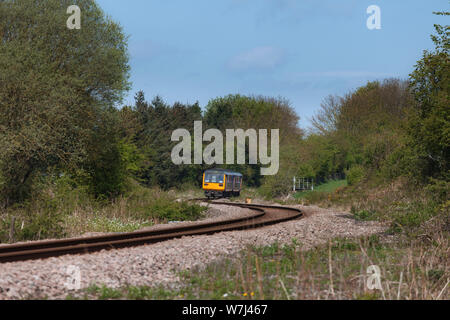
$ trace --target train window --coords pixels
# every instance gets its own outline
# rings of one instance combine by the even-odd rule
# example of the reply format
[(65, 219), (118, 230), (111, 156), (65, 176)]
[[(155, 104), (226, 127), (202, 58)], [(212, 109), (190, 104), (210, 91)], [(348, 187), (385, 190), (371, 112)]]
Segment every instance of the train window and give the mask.
[(232, 185), (233, 181), (233, 176), (229, 175), (227, 177), (227, 181), (228, 185)]
[(206, 173), (205, 178), (205, 183), (223, 183), (224, 181), (224, 175), (219, 173)]

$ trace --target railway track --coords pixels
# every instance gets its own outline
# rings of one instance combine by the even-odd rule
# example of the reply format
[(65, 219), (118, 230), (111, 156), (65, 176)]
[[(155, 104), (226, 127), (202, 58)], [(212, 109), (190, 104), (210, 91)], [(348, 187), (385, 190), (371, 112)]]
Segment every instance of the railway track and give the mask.
[(41, 259), (69, 254), (81, 254), (104, 250), (136, 246), (154, 243), (185, 236), (206, 235), (226, 231), (251, 229), (295, 219), (302, 217), (302, 213), (299, 209), (277, 206), (235, 203), (227, 202), (208, 201), (204, 199), (191, 199), (194, 201), (203, 201), (215, 204), (232, 206), (236, 206), (253, 210), (253, 214), (244, 218), (237, 218), (221, 221), (201, 223), (193, 225), (168, 227), (155, 230), (131, 232), (80, 238), (33, 242), (21, 244), (6, 245), (0, 247), (0, 263), (20, 261), (36, 259)]

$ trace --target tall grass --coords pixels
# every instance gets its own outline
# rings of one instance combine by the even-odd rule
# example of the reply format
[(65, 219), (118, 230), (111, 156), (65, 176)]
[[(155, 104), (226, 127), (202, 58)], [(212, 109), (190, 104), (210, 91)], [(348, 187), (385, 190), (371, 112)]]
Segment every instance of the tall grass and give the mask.
[(14, 216), (14, 240), (18, 241), (77, 236), (90, 232), (125, 232), (137, 230), (143, 227), (175, 220), (177, 221), (196, 220), (202, 217), (205, 207), (183, 201), (176, 201), (176, 193), (163, 191), (158, 188), (146, 188), (134, 183), (130, 192), (112, 200), (95, 199), (88, 194), (87, 190), (74, 185), (63, 179), (59, 179), (54, 183), (45, 185), (44, 189), (37, 193), (27, 202), (17, 206), (0, 211), (0, 243), (11, 242), (10, 235), (11, 226)]
[[(436, 236), (440, 243), (433, 244), (420, 241), (391, 243), (376, 235), (357, 239), (336, 239), (311, 249), (304, 249), (300, 241), (294, 239), (291, 244), (285, 245), (276, 244), (260, 247), (250, 247), (237, 258), (227, 259), (212, 263), (203, 268), (180, 272), (181, 284), (175, 289), (162, 286), (149, 287), (145, 286), (116, 289), (111, 294), (111, 290), (103, 286), (93, 285), (87, 292), (88, 298), (109, 299), (125, 298), (134, 299), (238, 299), (246, 300), (265, 299), (293, 300), (298, 299), (323, 299), (402, 300), (425, 299), (436, 300), (450, 298), (449, 291), (448, 238), (441, 234)], [(372, 273), (368, 272), (368, 267), (376, 264), (380, 269), (380, 287), (371, 289), (368, 285)]]
[(333, 180), (314, 187), (314, 190), (306, 191), (301, 191), (294, 194), (294, 199), (308, 203), (315, 203), (322, 200), (327, 199), (334, 193), (337, 193), (347, 186), (347, 180), (343, 179), (344, 180)]

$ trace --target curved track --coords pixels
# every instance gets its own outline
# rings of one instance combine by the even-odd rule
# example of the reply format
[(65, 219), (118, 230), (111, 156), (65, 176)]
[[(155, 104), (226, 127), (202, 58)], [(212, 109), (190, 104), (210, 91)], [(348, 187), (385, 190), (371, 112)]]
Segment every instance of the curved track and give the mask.
[[(8, 245), (0, 247), (0, 263), (45, 258), (70, 254), (79, 254), (93, 252), (102, 250), (136, 246), (154, 243), (185, 236), (203, 235), (226, 231), (250, 229), (278, 223), (299, 218), (303, 215), (299, 209), (277, 206), (260, 205), (225, 202), (207, 201), (213, 204), (236, 206), (253, 210), (255, 214), (242, 218), (238, 218), (214, 222), (201, 223), (185, 226), (163, 228), (156, 230), (142, 231), (90, 237), (45, 241), (33, 242), (22, 244)], [(199, 200), (205, 201), (204, 199), (192, 199)]]

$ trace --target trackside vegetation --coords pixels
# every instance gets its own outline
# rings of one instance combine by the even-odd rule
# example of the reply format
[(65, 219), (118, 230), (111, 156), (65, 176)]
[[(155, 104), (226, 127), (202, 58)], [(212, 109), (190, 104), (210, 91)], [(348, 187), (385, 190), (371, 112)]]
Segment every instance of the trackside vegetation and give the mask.
[[(408, 242), (383, 243), (379, 236), (373, 236), (357, 239), (335, 239), (325, 244), (308, 250), (304, 249), (300, 240), (292, 239), (292, 243), (283, 245), (277, 243), (263, 247), (248, 247), (238, 259), (227, 259), (209, 265), (204, 269), (197, 269), (179, 274), (180, 282), (175, 286), (138, 287), (134, 286), (113, 289), (103, 285), (94, 284), (76, 295), (68, 295), (66, 299), (138, 299), (163, 300), (170, 299), (183, 300), (200, 299), (251, 300), (338, 299), (380, 300), (448, 299), (445, 287), (447, 282), (445, 262), (447, 254), (444, 248), (435, 243), (424, 253), (422, 243), (416, 241)], [(366, 285), (369, 276), (365, 273), (369, 266), (373, 264), (383, 266), (381, 290), (369, 290)]]
[[(112, 21), (93, 0), (75, 0), (83, 13), (83, 32), (74, 33), (66, 27), (67, 9), (75, 1), (69, 0), (0, 0), (0, 243), (75, 236), (90, 232), (123, 232), (170, 221), (195, 220), (203, 218), (205, 208), (184, 199), (200, 195), (202, 172), (218, 165), (173, 165), (170, 154), (176, 142), (170, 141), (172, 132), (180, 127), (193, 131), (193, 121), (202, 121), (205, 129), (216, 128), (224, 134), (226, 129), (280, 129), (280, 169), (276, 176), (260, 176), (261, 165), (225, 165), (220, 167), (243, 173), (245, 186), (240, 199), (248, 197), (289, 204), (317, 205), (348, 210), (358, 221), (377, 220), (389, 224), (387, 234), (358, 239), (337, 239), (316, 248), (303, 248), (299, 238), (291, 244), (248, 248), (238, 257), (211, 264), (204, 270), (195, 270), (181, 274), (181, 285), (177, 288), (132, 287), (113, 289), (94, 284), (83, 294), (102, 299), (317, 299), (448, 299), (448, 243), (450, 227), (450, 58), (449, 25), (436, 25), (433, 36), (434, 50), (424, 51), (406, 79), (381, 79), (369, 82), (343, 96), (328, 95), (312, 119), (310, 128), (300, 128), (298, 116), (289, 101), (282, 97), (233, 94), (212, 98), (204, 107), (197, 103), (168, 103), (155, 93), (138, 91), (132, 105), (123, 105), (123, 97), (130, 87), (128, 36), (118, 22)], [(365, 289), (362, 269), (373, 264), (384, 265), (383, 290), (370, 292)], [(314, 179), (316, 190), (292, 194), (293, 176)], [(448, 11), (436, 15), (449, 16)], [(346, 177), (336, 181), (332, 177)]]

